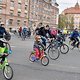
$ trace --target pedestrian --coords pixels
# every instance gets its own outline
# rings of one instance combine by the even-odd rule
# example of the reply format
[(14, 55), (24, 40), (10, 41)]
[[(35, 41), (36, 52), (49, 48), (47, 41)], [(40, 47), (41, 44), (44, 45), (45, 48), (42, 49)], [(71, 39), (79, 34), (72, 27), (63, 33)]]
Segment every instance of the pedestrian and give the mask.
[(19, 35), (21, 38), (22, 27), (19, 27), (18, 33), (19, 31)]

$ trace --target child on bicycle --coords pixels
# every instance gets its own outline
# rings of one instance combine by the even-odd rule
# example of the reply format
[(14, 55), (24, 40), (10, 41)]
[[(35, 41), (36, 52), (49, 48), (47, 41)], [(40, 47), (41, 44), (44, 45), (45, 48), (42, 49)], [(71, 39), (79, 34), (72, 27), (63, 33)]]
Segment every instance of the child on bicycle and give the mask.
[(0, 41), (0, 54), (1, 62), (0, 62), (2, 65), (5, 59), (5, 55), (6, 56), (8, 55), (6, 54), (8, 51), (8, 49), (3, 45), (7, 43), (1, 40)]
[(36, 59), (39, 59), (41, 51), (43, 52), (44, 48), (44, 46), (41, 42), (41, 37), (38, 35), (35, 36), (35, 41), (33, 47), (33, 48), (35, 52)]

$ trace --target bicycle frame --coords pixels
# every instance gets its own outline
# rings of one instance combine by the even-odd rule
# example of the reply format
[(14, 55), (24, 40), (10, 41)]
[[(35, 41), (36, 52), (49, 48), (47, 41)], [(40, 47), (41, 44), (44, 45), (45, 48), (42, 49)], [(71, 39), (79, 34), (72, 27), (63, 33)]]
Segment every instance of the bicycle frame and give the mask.
[(2, 65), (1, 63), (0, 65), (0, 69), (2, 69), (7, 65), (9, 65), (8, 60), (6, 57), (5, 60)]
[(45, 51), (46, 50), (54, 43), (50, 42), (45, 42), (50, 44), (46, 47)]

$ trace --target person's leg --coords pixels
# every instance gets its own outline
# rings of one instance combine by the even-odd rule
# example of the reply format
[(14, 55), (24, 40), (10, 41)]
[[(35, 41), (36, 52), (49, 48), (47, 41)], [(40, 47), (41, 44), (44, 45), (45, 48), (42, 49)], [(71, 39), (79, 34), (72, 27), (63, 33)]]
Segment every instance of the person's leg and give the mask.
[(76, 38), (76, 43), (78, 49), (79, 46), (79, 40), (80, 39)]
[(42, 41), (42, 43), (46, 48), (46, 39), (43, 37), (41, 37)]
[(2, 65), (5, 60), (5, 55), (1, 55), (3, 56), (0, 58), (2, 58), (1, 63)]
[(34, 48), (35, 52), (36, 59), (37, 58), (39, 58), (39, 52), (38, 48)]
[(74, 37), (73, 42), (73, 46), (75, 46), (76, 40)]

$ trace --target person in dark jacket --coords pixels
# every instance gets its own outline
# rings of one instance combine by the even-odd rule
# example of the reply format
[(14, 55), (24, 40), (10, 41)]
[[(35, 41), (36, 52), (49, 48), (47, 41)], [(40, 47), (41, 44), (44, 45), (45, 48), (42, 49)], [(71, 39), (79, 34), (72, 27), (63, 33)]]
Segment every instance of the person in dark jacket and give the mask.
[(48, 38), (52, 38), (52, 36), (50, 30), (49, 25), (46, 25), (46, 27), (42, 26), (44, 27), (39, 28), (38, 36), (39, 35), (40, 35), (42, 40), (42, 42), (46, 48), (46, 41)]
[(3, 35), (6, 34), (7, 34), (7, 32), (3, 26), (5, 25), (3, 24), (5, 23), (1, 22), (0, 27), (0, 38), (3, 38)]
[(76, 27), (70, 36), (70, 39), (73, 40), (72, 46), (73, 45), (74, 47), (77, 42), (77, 47), (79, 47), (79, 41), (78, 37), (80, 37), (79, 33)]

